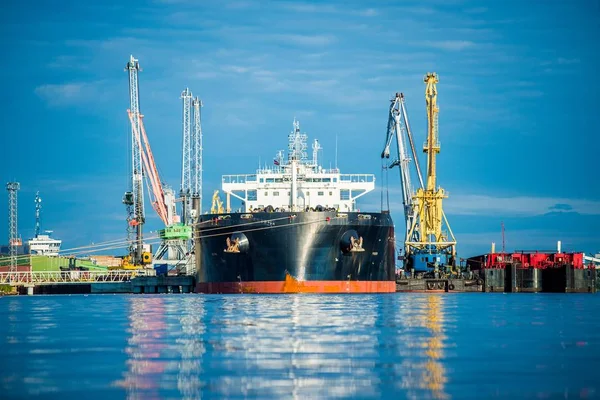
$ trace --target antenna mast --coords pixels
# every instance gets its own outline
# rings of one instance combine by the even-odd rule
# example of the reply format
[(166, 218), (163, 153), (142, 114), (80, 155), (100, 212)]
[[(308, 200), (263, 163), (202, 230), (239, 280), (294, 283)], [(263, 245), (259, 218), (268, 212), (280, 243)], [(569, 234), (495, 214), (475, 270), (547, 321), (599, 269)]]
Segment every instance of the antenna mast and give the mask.
[(39, 235), (41, 228), (40, 216), (41, 212), (41, 199), (39, 196), (39, 191), (36, 192), (35, 203), (35, 208), (36, 212), (35, 215), (36, 219), (35, 228), (35, 237), (37, 238)]
[(337, 172), (338, 164), (338, 134), (336, 133), (335, 151), (335, 168)]

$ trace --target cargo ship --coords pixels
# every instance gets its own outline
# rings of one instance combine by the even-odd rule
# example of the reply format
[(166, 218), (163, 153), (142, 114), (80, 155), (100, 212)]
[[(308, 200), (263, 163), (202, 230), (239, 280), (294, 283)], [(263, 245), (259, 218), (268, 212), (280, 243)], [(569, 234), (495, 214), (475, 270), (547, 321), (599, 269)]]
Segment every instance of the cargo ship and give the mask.
[[(375, 176), (371, 174), (342, 174), (337, 168), (325, 169), (319, 163), (318, 157), (321, 147), (317, 139), (312, 143), (312, 159), (307, 156), (307, 134), (301, 133), (298, 120), (294, 120), (292, 132), (288, 135), (288, 148), (287, 157), (280, 150), (269, 167), (260, 167), (254, 174), (222, 176), (222, 191), (227, 195), (227, 206), (199, 216), (194, 227), (196, 268), (196, 293), (370, 293), (395, 292), (395, 241), (393, 220), (388, 212), (364, 212), (357, 207), (357, 200), (375, 189)], [(234, 212), (229, 209), (231, 197), (241, 200), (241, 208)]]

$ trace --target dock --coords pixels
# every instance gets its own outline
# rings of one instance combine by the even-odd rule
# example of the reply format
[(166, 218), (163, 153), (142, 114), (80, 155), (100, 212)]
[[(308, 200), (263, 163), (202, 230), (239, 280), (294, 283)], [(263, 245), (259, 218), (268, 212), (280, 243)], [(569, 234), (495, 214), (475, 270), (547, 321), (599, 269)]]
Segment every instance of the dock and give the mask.
[(99, 294), (136, 293), (140, 294), (161, 293), (192, 293), (194, 288), (194, 277), (186, 275), (170, 276), (143, 275), (140, 271), (132, 270), (113, 270), (109, 271), (75, 271), (27, 272), (0, 272), (0, 285), (10, 286), (15, 294), (25, 294), (29, 295), (42, 294)]
[(396, 292), (432, 292), (449, 293), (453, 292), (506, 293), (596, 293), (600, 291), (600, 269), (592, 268), (576, 268), (566, 265), (545, 268), (525, 267), (521, 264), (514, 263), (495, 268), (485, 268), (471, 273), (472, 277), (461, 276), (450, 278), (411, 278), (401, 277), (396, 280)]

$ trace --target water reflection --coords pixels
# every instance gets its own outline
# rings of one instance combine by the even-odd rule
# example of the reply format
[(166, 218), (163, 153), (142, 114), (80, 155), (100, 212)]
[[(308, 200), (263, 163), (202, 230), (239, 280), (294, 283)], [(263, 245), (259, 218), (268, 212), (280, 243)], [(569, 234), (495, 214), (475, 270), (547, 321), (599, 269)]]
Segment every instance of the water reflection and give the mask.
[(588, 372), (598, 364), (600, 344), (598, 306), (600, 297), (573, 294), (563, 296), (445, 295), (394, 294), (390, 295), (205, 296), (193, 295), (75, 296), (37, 296), (0, 299), (0, 398), (21, 398), (39, 396), (50, 398), (226, 398), (410, 398), (414, 399), (560, 397), (566, 393), (592, 397), (598, 394), (597, 376)]
[(202, 374), (201, 361), (204, 350), (202, 335), (205, 330), (203, 320), (203, 299), (199, 297), (193, 298), (188, 296), (180, 302), (174, 302), (166, 296), (134, 296), (129, 298), (129, 335), (125, 352), (128, 356), (126, 363), (127, 369), (122, 380), (115, 382), (115, 386), (125, 388), (128, 399), (149, 398), (161, 398), (165, 391), (170, 392), (176, 390), (179, 398), (188, 399), (200, 398), (201, 382), (199, 378)]
[(444, 350), (448, 347), (445, 324), (446, 302), (448, 297), (440, 294), (418, 295), (411, 294), (406, 297), (400, 298), (401, 302), (398, 314), (399, 323), (405, 328), (400, 331), (399, 339), (403, 346), (400, 352), (402, 361), (400, 365), (401, 371), (400, 388), (406, 391), (409, 398), (424, 398), (445, 399), (449, 397), (445, 390), (445, 386), (448, 381), (446, 369), (444, 365)]
[(126, 351), (128, 355), (127, 368), (124, 378), (114, 384), (126, 389), (129, 398), (173, 396), (190, 399), (211, 396), (219, 398), (232, 396), (277, 398), (290, 397), (297, 399), (313, 396), (356, 397), (379, 397), (382, 393), (377, 362), (387, 350), (378, 339), (385, 334), (378, 329), (384, 324), (384, 312), (381, 303), (365, 297), (326, 296), (327, 301), (321, 296), (250, 296), (191, 296), (181, 300), (166, 296), (130, 298), (129, 329)]

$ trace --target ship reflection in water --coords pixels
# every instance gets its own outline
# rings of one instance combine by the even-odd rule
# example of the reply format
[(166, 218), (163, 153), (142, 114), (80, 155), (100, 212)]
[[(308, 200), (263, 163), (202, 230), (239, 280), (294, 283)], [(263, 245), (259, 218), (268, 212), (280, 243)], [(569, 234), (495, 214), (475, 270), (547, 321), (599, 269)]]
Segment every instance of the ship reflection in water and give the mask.
[(139, 399), (180, 398), (189, 399), (256, 398), (380, 398), (405, 399), (486, 398), (592, 398), (600, 396), (596, 373), (600, 356), (599, 313), (600, 297), (583, 294), (556, 295), (398, 294), (359, 295), (179, 295), (21, 296), (0, 298), (0, 398), (52, 398), (69, 399), (120, 398)]
[(445, 398), (444, 385), (446, 381), (443, 354), (445, 345), (443, 296), (383, 297), (379, 295), (341, 296), (306, 295), (274, 296), (257, 295), (253, 296), (188, 296), (172, 302), (172, 297), (152, 297), (142, 296), (130, 298), (126, 372), (114, 385), (125, 389), (129, 398), (157, 398), (174, 396), (184, 398), (258, 397), (265, 398), (349, 397), (374, 398), (385, 397), (393, 393), (403, 393), (410, 398)]

